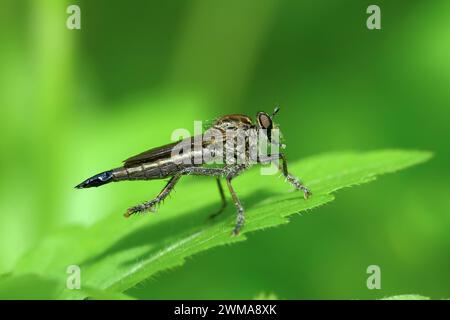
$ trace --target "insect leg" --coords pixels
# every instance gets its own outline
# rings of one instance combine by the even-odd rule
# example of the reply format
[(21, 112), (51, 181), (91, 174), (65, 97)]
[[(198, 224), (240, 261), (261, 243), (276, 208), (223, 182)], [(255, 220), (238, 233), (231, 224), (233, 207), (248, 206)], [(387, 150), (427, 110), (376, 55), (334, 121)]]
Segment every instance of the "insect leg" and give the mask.
[(238, 197), (231, 183), (231, 177), (227, 177), (226, 181), (231, 195), (234, 203), (236, 207), (237, 211), (236, 224), (233, 230), (233, 235), (238, 235), (240, 231), (240, 230), (244, 224), (245, 218), (244, 214), (244, 210)]
[(142, 212), (154, 209), (155, 205), (159, 203), (165, 199), (174, 188), (175, 184), (180, 180), (181, 174), (177, 174), (171, 178), (166, 185), (161, 191), (154, 199), (132, 207), (128, 209), (124, 216), (127, 217), (135, 213)]
[(228, 172), (229, 171), (225, 168), (213, 168), (193, 167), (187, 167), (181, 171), (181, 174), (186, 175), (191, 175), (212, 176), (217, 176), (215, 177), (225, 176)]
[(244, 214), (244, 210), (239, 199), (236, 194), (231, 184), (231, 180), (238, 175), (247, 168), (247, 165), (242, 164), (240, 165), (228, 166), (224, 168), (213, 168), (191, 167), (187, 168), (182, 171), (182, 174), (202, 175), (219, 177), (222, 176), (226, 176), (226, 181), (234, 203), (237, 209), (237, 216), (235, 228), (233, 230), (233, 235), (238, 235), (241, 228), (242, 228), (245, 219)]
[(221, 177), (216, 177), (216, 179), (219, 191), (221, 198), (222, 203), (220, 209), (215, 213), (209, 216), (210, 219), (212, 219), (222, 213), (225, 208), (227, 204), (226, 198), (224, 192), (220, 178)]
[(302, 190), (304, 195), (305, 200), (306, 199), (312, 195), (312, 194), (308, 188), (302, 184), (302, 182), (297, 178), (288, 172), (287, 162), (285, 157), (283, 153), (282, 153), (271, 155), (269, 156), (259, 160), (260, 163), (268, 163), (275, 160), (281, 160), (279, 167), (283, 175), (290, 184), (294, 186), (297, 190)]
[(282, 163), (281, 164), (282, 173), (287, 180), (292, 185), (298, 190), (302, 190), (304, 195), (305, 200), (306, 199), (312, 195), (312, 194), (308, 188), (302, 184), (302, 183), (299, 179), (288, 172), (287, 162), (285, 157), (283, 153), (280, 153), (279, 155)]
[(184, 168), (180, 173), (184, 175), (195, 175), (206, 176), (225, 177), (230, 176), (235, 177), (243, 171), (249, 167), (245, 164), (239, 164), (237, 165), (228, 165), (224, 167), (220, 168), (215, 168), (195, 167), (195, 166)]
[(238, 235), (241, 229), (245, 222), (244, 209), (231, 183), (232, 179), (237, 176), (244, 171), (248, 167), (243, 164), (242, 165), (230, 166), (229, 168), (229, 172), (226, 178), (227, 184), (234, 203), (236, 207), (237, 211), (236, 224), (233, 230), (232, 235)]

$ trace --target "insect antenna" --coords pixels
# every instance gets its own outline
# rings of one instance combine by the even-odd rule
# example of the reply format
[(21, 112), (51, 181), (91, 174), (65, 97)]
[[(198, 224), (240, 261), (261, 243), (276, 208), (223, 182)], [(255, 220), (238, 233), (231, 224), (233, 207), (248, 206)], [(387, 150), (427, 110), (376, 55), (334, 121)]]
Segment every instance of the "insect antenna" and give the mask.
[(272, 121), (274, 117), (279, 111), (280, 109), (280, 106), (278, 105), (276, 105), (271, 117)]

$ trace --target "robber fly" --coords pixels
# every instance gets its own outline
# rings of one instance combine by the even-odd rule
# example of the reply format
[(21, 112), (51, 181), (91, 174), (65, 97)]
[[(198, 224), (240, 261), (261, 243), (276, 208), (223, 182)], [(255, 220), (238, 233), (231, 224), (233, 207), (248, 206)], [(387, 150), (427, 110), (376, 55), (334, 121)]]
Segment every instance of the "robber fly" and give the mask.
[[(154, 199), (132, 207), (126, 211), (125, 218), (137, 213), (148, 211), (155, 211), (156, 206), (168, 196), (182, 176), (187, 175), (211, 176), (216, 178), (218, 188), (222, 203), (219, 211), (210, 217), (215, 217), (223, 211), (227, 204), (225, 194), (222, 186), (221, 179), (225, 179), (228, 188), (237, 211), (237, 216), (233, 234), (237, 235), (244, 224), (244, 209), (231, 183), (233, 179), (256, 163), (266, 163), (273, 160), (278, 160), (278, 168), (289, 183), (302, 192), (306, 200), (312, 193), (295, 177), (289, 173), (285, 156), (281, 151), (264, 157), (258, 156), (254, 162), (245, 160), (238, 162), (235, 158), (249, 153), (249, 148), (247, 144), (242, 148), (236, 148), (232, 154), (233, 161), (225, 161), (223, 165), (212, 167), (208, 166), (205, 160), (201, 158), (200, 161), (193, 161), (198, 154), (202, 154), (207, 150), (217, 153), (219, 157), (224, 157), (224, 153), (217, 152), (211, 147), (226, 144), (230, 141), (231, 133), (242, 132), (247, 133), (253, 130), (263, 130), (269, 143), (281, 145), (278, 141), (274, 141), (272, 133), (276, 126), (272, 120), (279, 110), (278, 106), (271, 115), (264, 112), (257, 112), (255, 124), (249, 116), (236, 114), (228, 115), (216, 119), (210, 127), (220, 133), (212, 136), (201, 135), (200, 140), (195, 136), (176, 142), (148, 150), (125, 160), (123, 166), (97, 174), (76, 186), (80, 189), (100, 186), (112, 182), (127, 180), (140, 180), (169, 179), (166, 185)], [(200, 148), (194, 148), (195, 142), (200, 141)], [(182, 145), (183, 149), (173, 152)]]

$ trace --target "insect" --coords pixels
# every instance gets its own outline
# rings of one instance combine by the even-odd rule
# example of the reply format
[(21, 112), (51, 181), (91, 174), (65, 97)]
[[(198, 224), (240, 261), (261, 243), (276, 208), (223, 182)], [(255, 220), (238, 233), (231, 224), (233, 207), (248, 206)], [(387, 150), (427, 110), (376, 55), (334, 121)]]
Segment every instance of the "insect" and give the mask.
[[(140, 180), (169, 179), (166, 185), (154, 199), (129, 208), (124, 215), (128, 217), (134, 214), (147, 211), (155, 211), (157, 205), (161, 203), (170, 193), (183, 176), (190, 175), (215, 177), (221, 199), (221, 207), (212, 217), (219, 215), (225, 208), (227, 203), (221, 180), (225, 180), (237, 211), (236, 222), (232, 234), (237, 236), (244, 224), (244, 209), (232, 185), (232, 179), (236, 177), (255, 164), (264, 164), (277, 159), (278, 169), (289, 183), (302, 192), (305, 199), (312, 195), (309, 189), (303, 185), (301, 181), (288, 171), (287, 163), (284, 153), (278, 152), (250, 158), (249, 132), (262, 131), (269, 144), (277, 146), (282, 146), (274, 137), (274, 131), (278, 130), (273, 121), (274, 116), (279, 112), (278, 106), (271, 115), (264, 112), (257, 112), (255, 124), (247, 115), (232, 114), (223, 116), (215, 120), (210, 128), (215, 134), (208, 134), (204, 133), (199, 136), (189, 137), (180, 141), (154, 148), (129, 158), (125, 160), (123, 166), (97, 174), (76, 186), (77, 189), (96, 187), (112, 182), (128, 180)], [(204, 154), (209, 154), (224, 162), (214, 166), (210, 166)], [(243, 144), (239, 145), (235, 139), (239, 134), (243, 136)], [(233, 146), (227, 149), (222, 146)]]

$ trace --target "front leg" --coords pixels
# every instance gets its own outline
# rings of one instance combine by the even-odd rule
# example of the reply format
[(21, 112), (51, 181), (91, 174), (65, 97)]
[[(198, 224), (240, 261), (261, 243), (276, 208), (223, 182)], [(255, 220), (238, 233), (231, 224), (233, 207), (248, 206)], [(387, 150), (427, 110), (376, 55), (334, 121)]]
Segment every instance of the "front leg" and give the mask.
[(175, 184), (180, 180), (181, 174), (177, 174), (171, 178), (168, 182), (167, 184), (155, 198), (151, 200), (138, 205), (132, 207), (128, 209), (124, 215), (126, 217), (128, 217), (136, 213), (148, 211), (147, 210), (155, 211), (155, 206), (164, 200), (170, 193), (174, 188)]
[(283, 175), (290, 184), (294, 186), (297, 190), (302, 190), (303, 192), (304, 198), (307, 199), (312, 195), (311, 191), (305, 186), (304, 186), (300, 180), (288, 172), (287, 162), (285, 157), (283, 153), (278, 153), (280, 154), (271, 155), (267, 157), (260, 159), (259, 160), (260, 163), (268, 163), (272, 161), (279, 160), (281, 160), (279, 167)]
[(287, 163), (286, 159), (283, 153), (280, 153), (280, 158), (282, 162), (282, 170), (283, 174), (289, 183), (290, 183), (298, 190), (302, 190), (304, 195), (304, 199), (308, 199), (312, 194), (308, 188), (302, 184), (302, 182), (297, 178), (288, 172)]

